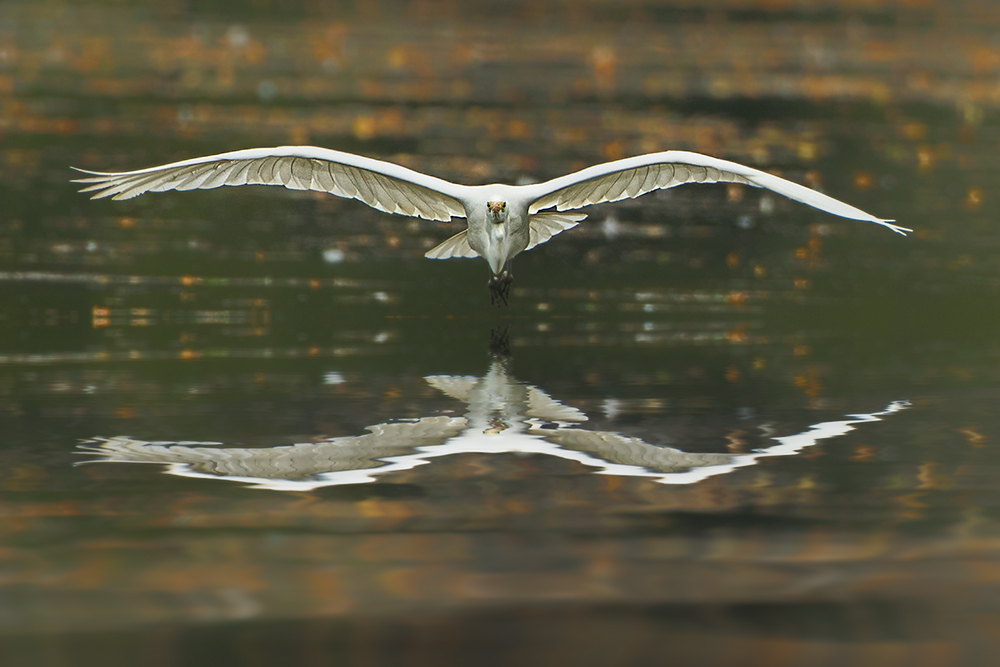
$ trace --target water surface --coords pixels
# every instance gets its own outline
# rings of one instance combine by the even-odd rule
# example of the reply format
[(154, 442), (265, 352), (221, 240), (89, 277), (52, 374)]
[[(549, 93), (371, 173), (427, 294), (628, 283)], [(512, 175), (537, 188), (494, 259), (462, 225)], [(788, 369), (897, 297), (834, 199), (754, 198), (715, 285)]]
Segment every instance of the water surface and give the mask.
[[(374, 3), (339, 16), (298, 5), (279, 15), (258, 2), (255, 18), (234, 20), (226, 4), (121, 11), (105, 6), (54, 3), (43, 22), (31, 4), (10, 3), (0, 23), (0, 424), (0, 647), (12, 665), (501, 664), (984, 665), (995, 655), (998, 617), (1000, 366), (995, 178), (998, 132), (988, 14), (962, 14), (949, 24), (919, 7), (847, 15), (633, 8), (628, 15), (573, 13), (562, 4), (519, 15)], [(310, 143), (382, 157), (464, 183), (538, 180), (614, 157), (670, 148), (699, 150), (780, 172), (917, 231), (909, 239), (738, 186), (691, 186), (589, 211), (590, 220), (517, 259), (511, 307), (490, 307), (483, 261), (428, 262), (421, 254), (456, 231), (439, 224), (384, 215), (355, 202), (273, 188), (235, 188), (95, 202), (75, 193), (67, 167), (136, 168), (216, 151), (283, 143)]]

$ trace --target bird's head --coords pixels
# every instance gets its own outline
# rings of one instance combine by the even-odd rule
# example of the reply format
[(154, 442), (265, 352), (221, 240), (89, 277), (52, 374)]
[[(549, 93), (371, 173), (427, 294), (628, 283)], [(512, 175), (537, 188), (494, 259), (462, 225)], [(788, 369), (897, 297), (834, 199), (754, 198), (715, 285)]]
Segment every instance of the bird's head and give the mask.
[(488, 215), (488, 219), (495, 223), (499, 223), (504, 222), (506, 218), (507, 208), (506, 202), (500, 201), (490, 201), (486, 203)]

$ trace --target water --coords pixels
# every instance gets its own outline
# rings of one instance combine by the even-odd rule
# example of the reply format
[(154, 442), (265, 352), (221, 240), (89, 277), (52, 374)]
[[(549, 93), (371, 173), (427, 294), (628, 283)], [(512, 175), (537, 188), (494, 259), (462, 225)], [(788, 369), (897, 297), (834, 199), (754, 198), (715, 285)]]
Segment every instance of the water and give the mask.
[[(997, 124), (989, 6), (972, 3), (947, 22), (930, 7), (825, 14), (635, 7), (626, 12), (543, 3), (511, 17), (503, 8), (372, 3), (332, 10), (256, 3), (253, 17), (235, 21), (227, 3), (136, 8), (56, 3), (44, 10), (14, 2), (0, 8), (0, 645), (4, 665), (387, 664), (984, 665), (996, 655), (1000, 604), (1000, 454), (997, 233)], [(510, 308), (491, 307), (482, 260), (427, 261), (421, 254), (456, 231), (445, 225), (384, 215), (355, 202), (273, 188), (234, 188), (94, 202), (75, 192), (68, 166), (126, 170), (227, 149), (307, 142), (381, 157), (463, 183), (535, 181), (618, 156), (671, 148), (703, 151), (780, 172), (917, 231), (909, 239), (737, 186), (690, 186), (591, 210), (587, 222), (518, 258)]]

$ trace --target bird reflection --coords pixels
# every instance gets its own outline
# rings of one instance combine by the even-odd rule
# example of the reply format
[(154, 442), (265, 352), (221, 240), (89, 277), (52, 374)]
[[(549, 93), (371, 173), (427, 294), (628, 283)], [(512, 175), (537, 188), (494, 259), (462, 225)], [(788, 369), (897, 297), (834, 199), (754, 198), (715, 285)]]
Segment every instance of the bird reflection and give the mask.
[(79, 446), (101, 461), (167, 464), (167, 473), (188, 477), (226, 479), (272, 490), (303, 491), (329, 486), (372, 482), (453, 454), (476, 453), (486, 454), (521, 453), (548, 455), (580, 463), (599, 474), (650, 478), (663, 484), (689, 484), (754, 464), (763, 458), (792, 455), (823, 440), (843, 435), (863, 423), (877, 421), (910, 405), (905, 401), (895, 401), (878, 411), (815, 424), (794, 435), (769, 438), (776, 444), (746, 453), (691, 453), (616, 433), (582, 428), (588, 417), (578, 409), (556, 401), (539, 388), (517, 381), (511, 374), (507, 355), (494, 353), (488, 373), (480, 377), (439, 375), (425, 377), (427, 384), (468, 406), (464, 417), (437, 416), (368, 426), (368, 434), (271, 447), (235, 447), (216, 442), (185, 441), (181, 442), (144, 441), (125, 436), (92, 438)]

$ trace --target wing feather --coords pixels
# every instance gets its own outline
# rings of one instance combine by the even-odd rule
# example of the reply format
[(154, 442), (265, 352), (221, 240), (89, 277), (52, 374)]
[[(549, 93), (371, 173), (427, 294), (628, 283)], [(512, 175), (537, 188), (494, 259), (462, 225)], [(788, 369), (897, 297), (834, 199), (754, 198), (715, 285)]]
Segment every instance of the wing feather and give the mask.
[(204, 180), (211, 169), (211, 165), (207, 166), (203, 165), (196, 169), (189, 171), (175, 187), (176, 190), (181, 191), (191, 190), (196, 188), (198, 183)]
[(398, 203), (397, 198), (392, 196), (390, 189), (381, 177), (370, 172), (362, 172), (373, 184), (373, 189), (383, 210), (392, 213), (401, 213), (402, 211)]
[(163, 176), (157, 176), (159, 177), (150, 180), (146, 185), (147, 189), (146, 191), (155, 192), (161, 192), (167, 189), (164, 184), (168, 179)]
[(692, 174), (687, 165), (674, 165), (672, 175), (668, 187), (674, 187), (681, 184), (685, 184), (693, 181), (694, 179)]
[(141, 178), (135, 179), (129, 182), (127, 187), (117, 188), (112, 199), (116, 200), (126, 200), (134, 197), (151, 188), (160, 177), (152, 176), (154, 177)]
[(360, 198), (360, 194), (356, 187), (352, 184), (347, 174), (346, 167), (343, 165), (332, 163), (327, 166), (332, 177), (335, 182), (337, 187), (335, 194), (347, 198)]
[(472, 258), (480, 256), (468, 243), (467, 230), (463, 230), (448, 239), (426, 253), (425, 257), (431, 259), (446, 259), (456, 257)]
[(89, 185), (79, 190), (79, 192), (85, 193), (104, 189), (106, 186), (103, 179), (91, 178), (85, 179), (78, 179), (74, 182), (83, 183), (93, 183), (97, 180), (96, 184)]
[(528, 250), (547, 241), (558, 234), (574, 227), (588, 216), (584, 214), (564, 213), (552, 211), (547, 211), (530, 216), (529, 221), (529, 242), (525, 250)]
[[(252, 163), (248, 161), (236, 161), (225, 182), (225, 185), (237, 186), (246, 184), (250, 167)], [(160, 177), (167, 181), (166, 177)]]
[(265, 185), (275, 184), (275, 174), (279, 160), (279, 157), (270, 157), (263, 161), (263, 162), (258, 173), (259, 183)]
[(649, 173), (647, 180), (650, 186), (649, 191), (666, 188), (669, 184), (673, 177), (673, 170), (667, 167), (670, 165), (662, 165), (660, 166), (653, 166), (649, 169)]
[(443, 221), (466, 216), (463, 202), (469, 188), (417, 172), (398, 165), (346, 153), (313, 147), (286, 147), (245, 150), (198, 158), (131, 172), (113, 173), (82, 171), (87, 177), (74, 181), (87, 185), (80, 191), (93, 193), (92, 198), (126, 199), (151, 191), (211, 189), (223, 186), (256, 185), (280, 185), (293, 190), (312, 190), (360, 200), (382, 211)]
[(262, 179), (261, 172), (263, 165), (263, 161), (251, 161), (247, 171), (246, 184), (250, 185), (257, 184), (262, 184)]
[(633, 171), (632, 177), (625, 190), (625, 194), (632, 199), (644, 193), (642, 187), (645, 181), (649, 171), (649, 166), (645, 167), (642, 167)]
[(655, 189), (664, 189), (687, 183), (712, 183), (723, 182), (738, 183), (766, 189), (832, 214), (851, 219), (873, 222), (903, 234), (912, 230), (892, 224), (891, 220), (880, 219), (850, 205), (806, 187), (771, 174), (733, 162), (685, 151), (669, 151), (628, 158), (595, 166), (546, 182), (524, 187), (531, 215), (552, 207), (557, 211), (565, 211), (601, 203), (636, 197)]
[[(147, 179), (142, 177), (134, 177), (118, 184), (113, 188), (97, 194), (92, 197), (97, 198), (114, 197), (118, 198), (121, 193), (132, 188), (139, 183)], [(93, 185), (86, 188), (87, 191), (94, 191), (99, 190), (104, 186), (98, 185)]]
[(226, 183), (233, 166), (232, 164), (220, 164), (215, 167), (211, 173), (202, 184), (202, 189), (210, 189), (220, 187)]
[(358, 193), (358, 198), (366, 202), (373, 202), (372, 205), (378, 208), (378, 203), (375, 197), (375, 194), (365, 177), (352, 168), (345, 168), (345, 174), (349, 182), (354, 186)]
[(595, 198), (601, 201), (615, 201), (615, 199), (607, 196), (609, 192), (621, 179), (624, 171), (619, 171), (596, 184), (592, 194), (583, 189), (577, 196), (578, 200), (586, 201)]
[(420, 209), (418, 204), (419, 198), (412, 193), (405, 189), (399, 189), (397, 192), (397, 202), (401, 207), (402, 214), (409, 216), (415, 215)]
[(647, 168), (647, 173), (643, 181), (639, 195), (644, 194), (654, 190), (657, 188), (657, 178), (658, 174), (656, 169), (652, 168)]
[(619, 178), (618, 178), (605, 194), (605, 197), (610, 201), (617, 201), (626, 197), (625, 193), (633, 175), (636, 170), (628, 170), (620, 172)]
[(307, 190), (311, 189), (312, 179), (312, 175), (315, 170), (314, 165), (307, 159), (297, 157), (292, 159), (291, 169), (293, 182), (296, 186), (296, 189)]
[(276, 164), (274, 175), (275, 180), (273, 184), (282, 185), (289, 189), (299, 189), (292, 179), (292, 165), (295, 158), (283, 157), (278, 160)]

